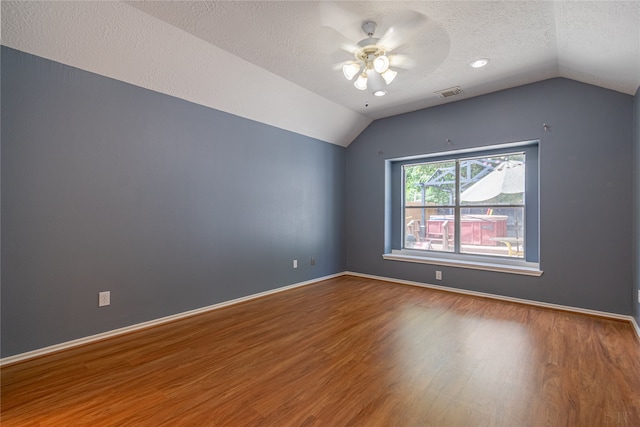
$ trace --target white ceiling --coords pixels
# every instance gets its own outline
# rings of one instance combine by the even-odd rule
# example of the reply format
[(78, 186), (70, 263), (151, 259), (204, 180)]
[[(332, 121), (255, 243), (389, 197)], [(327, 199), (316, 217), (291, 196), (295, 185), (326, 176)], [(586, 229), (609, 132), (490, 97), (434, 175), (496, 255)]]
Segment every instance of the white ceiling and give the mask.
[[(244, 117), (344, 146), (348, 145), (372, 120), (554, 77), (565, 77), (633, 95), (640, 84), (640, 1), (445, 1), (333, 2), (332, 6), (342, 11), (334, 23), (321, 13), (318, 1), (126, 2), (2, 2), (2, 43), (7, 46)], [(417, 66), (400, 71), (385, 97), (378, 98), (355, 89), (335, 65), (352, 57), (339, 47), (344, 42), (356, 42), (365, 35), (359, 28), (363, 20), (376, 20), (379, 34), (399, 20), (407, 9), (426, 15), (426, 24), (406, 43), (393, 52), (411, 55)], [(441, 100), (433, 92), (454, 86), (462, 86), (463, 95)], [(491, 60), (486, 68), (472, 69), (467, 64), (480, 56)], [(350, 34), (351, 41), (336, 31), (336, 27)]]

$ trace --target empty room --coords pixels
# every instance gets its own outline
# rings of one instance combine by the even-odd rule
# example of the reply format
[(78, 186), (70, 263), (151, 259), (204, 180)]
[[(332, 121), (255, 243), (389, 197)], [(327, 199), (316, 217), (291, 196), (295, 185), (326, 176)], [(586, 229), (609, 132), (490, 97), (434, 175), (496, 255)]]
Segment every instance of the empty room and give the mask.
[(1, 279), (0, 288), (0, 419), (3, 426), (277, 426), (640, 426), (640, 1), (1, 1), (0, 92)]

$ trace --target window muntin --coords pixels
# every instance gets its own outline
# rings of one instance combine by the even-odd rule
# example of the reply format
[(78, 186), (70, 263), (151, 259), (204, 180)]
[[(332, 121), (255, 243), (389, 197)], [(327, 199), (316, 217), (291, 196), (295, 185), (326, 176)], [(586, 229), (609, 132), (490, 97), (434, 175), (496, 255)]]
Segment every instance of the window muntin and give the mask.
[(473, 157), (467, 156), (442, 160), (408, 164), (402, 166), (404, 228), (401, 248), (429, 252), (436, 252), (525, 259), (526, 237), (525, 217), (526, 213), (525, 198), (526, 152), (507, 152)]

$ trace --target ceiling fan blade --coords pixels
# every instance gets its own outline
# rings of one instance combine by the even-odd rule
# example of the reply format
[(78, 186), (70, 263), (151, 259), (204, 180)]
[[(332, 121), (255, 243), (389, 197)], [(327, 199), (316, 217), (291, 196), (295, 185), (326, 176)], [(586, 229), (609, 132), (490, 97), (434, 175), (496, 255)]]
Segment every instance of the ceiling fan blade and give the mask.
[(317, 52), (324, 54), (333, 54), (338, 48), (344, 58), (352, 57), (358, 48), (357, 44), (348, 40), (342, 35), (330, 27), (322, 27), (308, 35), (310, 36), (305, 39), (303, 45), (307, 47), (310, 47)]
[(336, 50), (328, 55), (330, 60), (332, 64), (336, 64), (339, 63), (341, 68), (345, 63), (353, 61), (356, 58), (352, 55), (350, 55), (341, 50)]
[(395, 68), (410, 69), (414, 68), (417, 64), (417, 61), (409, 55), (399, 54), (389, 55), (390, 66)]
[(418, 12), (408, 10), (403, 12), (399, 19), (395, 20), (393, 25), (387, 29), (384, 35), (380, 38), (380, 43), (387, 51), (391, 51), (408, 41), (426, 24), (428, 20), (426, 16)]
[(356, 52), (359, 48), (357, 44), (344, 41), (346, 42), (341, 43), (340, 46), (342, 50), (351, 54), (355, 54)]
[(343, 70), (343, 66), (353, 61), (349, 61), (345, 60), (346, 61), (341, 61), (333, 63), (332, 65), (332, 69), (335, 71), (341, 71)]
[(365, 36), (361, 28), (362, 23), (362, 19), (355, 14), (347, 10), (333, 2), (326, 1), (322, 1), (318, 3), (318, 8), (320, 15), (320, 19), (322, 25), (333, 29), (349, 40), (355, 42), (365, 37)]

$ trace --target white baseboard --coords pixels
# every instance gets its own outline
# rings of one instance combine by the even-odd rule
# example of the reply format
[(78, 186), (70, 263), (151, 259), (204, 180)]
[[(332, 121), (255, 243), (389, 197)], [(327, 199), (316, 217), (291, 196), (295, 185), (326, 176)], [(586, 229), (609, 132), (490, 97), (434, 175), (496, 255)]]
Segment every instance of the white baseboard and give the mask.
[(372, 275), (347, 271), (343, 274), (353, 276), (398, 283), (401, 284), (421, 287), (462, 294), (524, 304), (564, 311), (572, 312), (589, 315), (631, 322), (634, 329), (640, 339), (640, 329), (634, 317), (632, 316), (575, 307), (524, 299), (505, 296), (462, 289), (405, 280)]
[(523, 299), (436, 285), (353, 272), (347, 271), (314, 279), (235, 299), (204, 307), (105, 332), (69, 341), (0, 359), (0, 366), (5, 366), (52, 353), (95, 342), (169, 322), (229, 306), (254, 299), (315, 283), (326, 280), (346, 275), (427, 288), (456, 293), (524, 304), (614, 319), (629, 321), (640, 339), (640, 328), (634, 317), (612, 313)]
[(5, 366), (37, 357), (83, 345), (139, 330), (199, 314), (258, 298), (311, 284), (345, 275), (343, 272), (310, 280), (239, 298), (192, 310), (148, 321), (117, 329), (69, 341), (0, 359), (0, 366)]
[(631, 317), (631, 322), (638, 337), (640, 340), (640, 327), (636, 321), (637, 320), (633, 317)]

